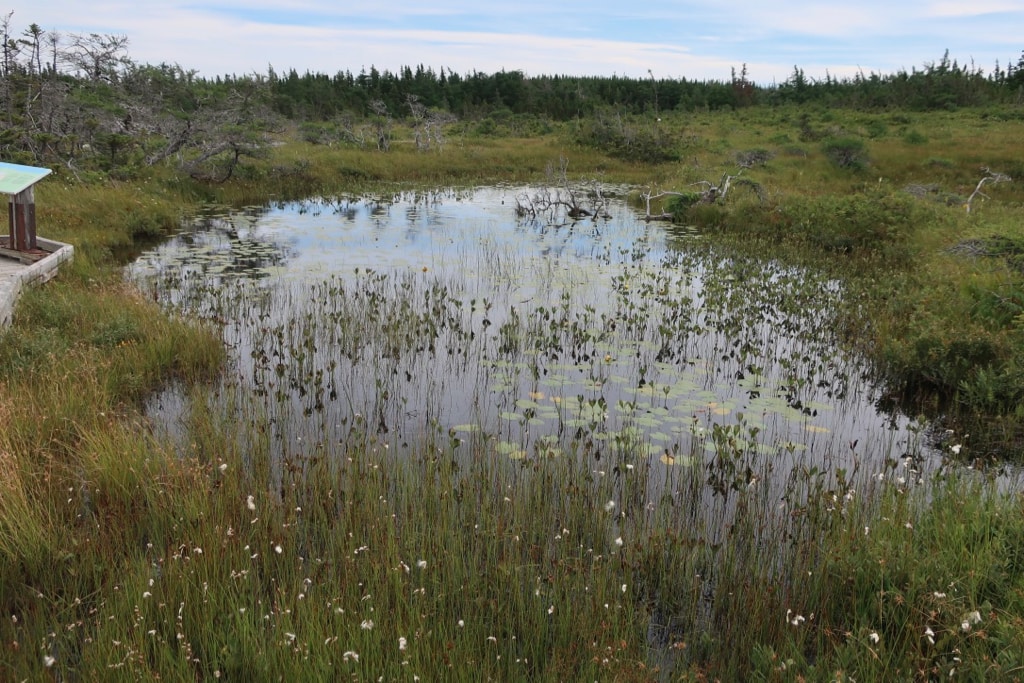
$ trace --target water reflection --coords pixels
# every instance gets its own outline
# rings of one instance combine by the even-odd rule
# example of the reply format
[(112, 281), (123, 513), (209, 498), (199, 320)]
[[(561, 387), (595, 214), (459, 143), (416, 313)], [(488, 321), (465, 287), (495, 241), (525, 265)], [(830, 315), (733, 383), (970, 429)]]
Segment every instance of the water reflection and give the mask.
[[(320, 198), (253, 211), (200, 217), (174, 239), (141, 257), (130, 269), (130, 276), (166, 303), (220, 320), (234, 363), (223, 388), (239, 385), (256, 396), (282, 453), (297, 442), (344, 444), (370, 435), (398, 450), (429, 440), (442, 441), (457, 450), (523, 460), (557, 457), (587, 458), (599, 472), (639, 465), (649, 472), (650, 496), (685, 471), (700, 471), (706, 496), (767, 481), (782, 492), (794, 467), (877, 476), (909, 457), (919, 470), (937, 456), (921, 439), (923, 425), (876, 409), (878, 394), (862, 361), (839, 348), (834, 322), (843, 288), (817, 273), (720, 250), (686, 231), (643, 222), (622, 200), (611, 200), (605, 217), (552, 226), (540, 220), (517, 220), (513, 207), (519, 187), (396, 193), (370, 198)], [(153, 418), (172, 425), (176, 398), (163, 396)]]

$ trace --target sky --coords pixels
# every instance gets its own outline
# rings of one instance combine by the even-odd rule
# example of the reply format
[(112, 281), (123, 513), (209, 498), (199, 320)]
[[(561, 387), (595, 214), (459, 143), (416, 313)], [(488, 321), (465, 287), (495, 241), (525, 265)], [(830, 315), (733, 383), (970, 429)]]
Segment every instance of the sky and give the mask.
[(332, 75), (340, 71), (389, 70), (418, 65), (460, 73), (520, 70), (529, 75), (586, 75), (727, 80), (746, 63), (749, 79), (764, 85), (786, 81), (799, 66), (809, 78), (906, 71), (940, 61), (947, 49), (951, 60), (974, 65), (989, 74), (997, 64), (1018, 63), (1024, 50), (1024, 0), (858, 0), (854, 2), (811, 2), (800, 0), (735, 0), (729, 2), (598, 0), (239, 0), (136, 0), (132, 3), (101, 0), (0, 0), (0, 16), (10, 15), (10, 34), (18, 35), (33, 23), (61, 34), (125, 35), (129, 42), (128, 54), (136, 63), (175, 64), (206, 77), (298, 70)]

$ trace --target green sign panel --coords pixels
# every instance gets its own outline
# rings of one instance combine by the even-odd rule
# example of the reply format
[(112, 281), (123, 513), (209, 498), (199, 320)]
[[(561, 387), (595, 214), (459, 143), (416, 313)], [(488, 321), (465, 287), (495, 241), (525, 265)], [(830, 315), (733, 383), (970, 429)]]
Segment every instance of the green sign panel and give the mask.
[(34, 167), (0, 162), (0, 193), (14, 195), (23, 191), (51, 173), (51, 169)]

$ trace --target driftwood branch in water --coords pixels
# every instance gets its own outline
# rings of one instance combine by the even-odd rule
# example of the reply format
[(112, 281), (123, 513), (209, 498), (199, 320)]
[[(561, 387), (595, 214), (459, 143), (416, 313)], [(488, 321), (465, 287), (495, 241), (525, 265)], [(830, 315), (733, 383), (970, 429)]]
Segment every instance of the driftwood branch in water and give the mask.
[(558, 167), (550, 163), (546, 170), (549, 186), (537, 190), (532, 193), (524, 192), (515, 196), (517, 216), (534, 219), (545, 217), (550, 221), (558, 223), (565, 222), (566, 217), (574, 221), (584, 218), (608, 218), (607, 199), (602, 192), (599, 184), (595, 180), (588, 184), (579, 184), (571, 183), (568, 178), (568, 161), (564, 156), (559, 159)]

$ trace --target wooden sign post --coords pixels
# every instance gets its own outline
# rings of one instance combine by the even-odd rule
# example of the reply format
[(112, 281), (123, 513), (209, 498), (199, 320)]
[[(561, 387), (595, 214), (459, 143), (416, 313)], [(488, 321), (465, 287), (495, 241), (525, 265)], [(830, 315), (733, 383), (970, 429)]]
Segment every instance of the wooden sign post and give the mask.
[(9, 238), (9, 248), (15, 251), (32, 251), (37, 249), (34, 195), (33, 188), (30, 187), (11, 197), (9, 204), (9, 217), (10, 221)]

